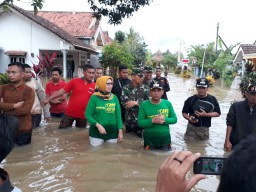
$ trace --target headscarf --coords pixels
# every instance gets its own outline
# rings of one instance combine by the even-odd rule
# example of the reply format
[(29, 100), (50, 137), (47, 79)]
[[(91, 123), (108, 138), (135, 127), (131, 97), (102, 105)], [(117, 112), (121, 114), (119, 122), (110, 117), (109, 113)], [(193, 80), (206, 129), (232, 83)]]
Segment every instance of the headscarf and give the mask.
[(111, 92), (107, 92), (106, 89), (107, 84), (106, 86), (106, 84), (109, 79), (111, 79), (113, 83), (113, 78), (110, 76), (100, 76), (102, 77), (98, 77), (96, 81), (96, 87), (97, 91), (93, 94), (96, 95), (102, 99), (107, 100), (111, 100), (113, 98), (113, 94)]

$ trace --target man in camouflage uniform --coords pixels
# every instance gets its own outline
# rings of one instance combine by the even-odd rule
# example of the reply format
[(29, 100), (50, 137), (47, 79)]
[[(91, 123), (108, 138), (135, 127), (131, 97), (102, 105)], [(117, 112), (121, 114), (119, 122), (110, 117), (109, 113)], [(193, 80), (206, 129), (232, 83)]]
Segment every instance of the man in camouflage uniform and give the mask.
[(144, 68), (144, 72), (145, 76), (143, 82), (144, 85), (148, 85), (148, 87), (153, 80), (152, 75), (152, 67), (148, 66), (145, 66)]
[(137, 121), (138, 117), (138, 113), (140, 104), (145, 100), (149, 99), (149, 87), (146, 85), (142, 84), (144, 78), (143, 71), (140, 69), (134, 69), (131, 75), (132, 77), (132, 82), (127, 85), (123, 87), (122, 92), (121, 99), (121, 103), (125, 108), (126, 111), (125, 116), (125, 120), (126, 132), (133, 132), (139, 136), (140, 137), (142, 137), (143, 133), (143, 132), (142, 128), (138, 127)]

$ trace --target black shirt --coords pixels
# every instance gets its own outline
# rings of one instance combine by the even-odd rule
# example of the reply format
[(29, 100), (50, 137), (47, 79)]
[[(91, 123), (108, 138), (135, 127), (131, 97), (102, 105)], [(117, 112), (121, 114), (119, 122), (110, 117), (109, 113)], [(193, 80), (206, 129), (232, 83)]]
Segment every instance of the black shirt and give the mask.
[(164, 99), (168, 100), (166, 92), (170, 91), (170, 89), (168, 81), (166, 78), (162, 77), (158, 78), (156, 77), (153, 79), (154, 81), (159, 83), (160, 81), (163, 85), (163, 87), (164, 93), (161, 98)]

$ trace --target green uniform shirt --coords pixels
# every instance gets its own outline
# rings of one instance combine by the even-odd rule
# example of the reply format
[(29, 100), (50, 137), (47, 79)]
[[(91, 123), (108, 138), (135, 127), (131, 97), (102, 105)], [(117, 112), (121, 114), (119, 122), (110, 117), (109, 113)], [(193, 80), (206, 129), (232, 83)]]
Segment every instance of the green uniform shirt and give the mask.
[[(122, 129), (122, 123), (120, 105), (118, 100), (116, 96), (114, 94), (112, 99), (110, 100), (104, 100), (95, 95), (92, 95), (90, 99), (85, 112), (85, 116), (89, 123), (90, 123), (90, 127), (89, 134), (91, 137), (105, 139), (103, 140), (116, 139), (118, 136), (118, 129)], [(96, 128), (96, 123), (98, 123), (102, 125), (105, 129), (107, 133), (108, 134), (100, 134), (97, 127)]]
[[(168, 145), (171, 143), (171, 139), (169, 127), (169, 124), (174, 124), (177, 122), (177, 118), (173, 108), (172, 103), (167, 100), (162, 99), (160, 103), (158, 104), (152, 104), (150, 100), (144, 101), (141, 105), (139, 111), (138, 120), (138, 124), (139, 126), (144, 128), (144, 146), (156, 147), (160, 147)], [(165, 123), (163, 124), (153, 124), (151, 119), (159, 114), (162, 114), (165, 118)]]

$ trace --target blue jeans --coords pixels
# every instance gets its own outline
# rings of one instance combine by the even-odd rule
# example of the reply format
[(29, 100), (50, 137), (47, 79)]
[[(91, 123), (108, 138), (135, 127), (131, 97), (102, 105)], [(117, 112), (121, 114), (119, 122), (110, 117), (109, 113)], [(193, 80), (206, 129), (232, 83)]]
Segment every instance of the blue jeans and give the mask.
[(54, 118), (62, 118), (64, 116), (64, 112), (60, 112), (62, 113), (50, 113), (50, 116)]

